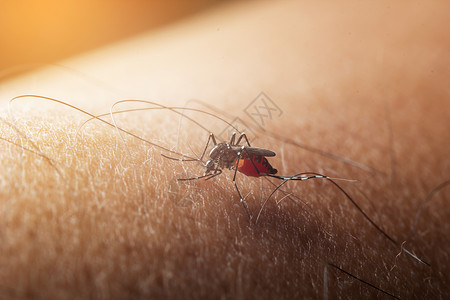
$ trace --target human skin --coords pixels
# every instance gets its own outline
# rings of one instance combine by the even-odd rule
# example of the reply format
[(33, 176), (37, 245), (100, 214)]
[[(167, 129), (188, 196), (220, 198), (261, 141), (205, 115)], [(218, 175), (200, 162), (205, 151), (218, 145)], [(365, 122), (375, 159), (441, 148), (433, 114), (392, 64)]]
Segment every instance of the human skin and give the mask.
[[(51, 102), (35, 98), (17, 99), (11, 103), (15, 120), (5, 117), (2, 123), (2, 213), (0, 239), (0, 295), (6, 298), (34, 299), (45, 298), (231, 298), (320, 298), (324, 296), (324, 266), (333, 264), (401, 298), (444, 298), (449, 295), (449, 212), (445, 201), (448, 189), (441, 189), (425, 206), (415, 233), (410, 234), (414, 219), (422, 202), (435, 187), (449, 179), (449, 99), (448, 42), (439, 31), (445, 19), (439, 7), (414, 8), (397, 18), (403, 7), (381, 8), (359, 7), (366, 15), (348, 13), (345, 9), (322, 11), (323, 7), (307, 5), (304, 10), (340, 26), (303, 21), (325, 38), (312, 43), (311, 50), (304, 50), (312, 35), (302, 38), (299, 32), (286, 31), (284, 25), (271, 24), (271, 32), (265, 32), (263, 55), (242, 47), (242, 72), (233, 73), (234, 67), (219, 69), (217, 95), (211, 103), (228, 112), (230, 121), (239, 115), (254, 132), (253, 146), (274, 150), (278, 156), (268, 159), (282, 176), (311, 171), (346, 180), (335, 180), (385, 232), (431, 266), (421, 264), (391, 243), (369, 223), (341, 191), (323, 178), (283, 185), (290, 198), (278, 192), (269, 200), (256, 221), (261, 206), (260, 197), (266, 198), (274, 186), (263, 180), (263, 195), (260, 194), (260, 180), (237, 173), (237, 183), (248, 207), (251, 219), (246, 216), (232, 181), (233, 171), (227, 171), (211, 180), (182, 182), (175, 179), (203, 174), (201, 163), (171, 161), (159, 154), (175, 155), (122, 133), (123, 141), (114, 128), (94, 120), (79, 129), (86, 116), (58, 103), (62, 111), (56, 114), (41, 104)], [(177, 115), (163, 110), (117, 115), (118, 124), (154, 143), (174, 145)], [(382, 297), (382, 293), (328, 266), (328, 292), (330, 298)], [(248, 85), (263, 89), (283, 112), (267, 122), (262, 130), (253, 125), (243, 110), (257, 94)], [(203, 149), (208, 133), (183, 120), (179, 152), (190, 155)], [(289, 142), (286, 138), (368, 166), (368, 171), (336, 159), (309, 151)], [(218, 136), (227, 125), (198, 113), (188, 113)], [(267, 7), (261, 10), (274, 18), (300, 8), (293, 1), (281, 6)], [(207, 70), (198, 59), (199, 69), (187, 69), (192, 63), (181, 64), (176, 71), (194, 76)], [(263, 61), (268, 68), (245, 81), (254, 63)], [(244, 40), (252, 22), (238, 17), (237, 25), (244, 33), (237, 37)], [(100, 113), (109, 111), (109, 103), (99, 102), (94, 106)], [(189, 106), (212, 111), (196, 101)], [(80, 100), (75, 105), (85, 108), (91, 104)], [(195, 86), (190, 89), (203, 95), (208, 93)], [(208, 51), (224, 46), (212, 42)], [(31, 105), (35, 112), (20, 113)], [(432, 24), (412, 20), (428, 20), (434, 15)], [(200, 53), (204, 35), (199, 35)], [(347, 12), (342, 20), (338, 12)]]

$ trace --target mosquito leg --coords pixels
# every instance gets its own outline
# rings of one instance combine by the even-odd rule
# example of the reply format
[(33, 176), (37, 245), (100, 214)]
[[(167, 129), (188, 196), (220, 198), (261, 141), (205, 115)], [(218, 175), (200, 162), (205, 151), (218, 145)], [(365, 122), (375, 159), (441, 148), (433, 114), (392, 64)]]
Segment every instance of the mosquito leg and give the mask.
[(189, 159), (177, 158), (171, 157), (167, 155), (161, 153), (161, 157), (162, 156), (165, 158), (172, 160), (185, 162), (198, 161), (202, 161), (199, 159)]
[(241, 133), (240, 137), (239, 137), (237, 142), (236, 145), (240, 145), (239, 144), (243, 138), (244, 138), (248, 146), (251, 147), (251, 145), (245, 133)]
[(238, 142), (236, 144), (234, 143), (236, 138), (236, 132), (233, 132), (232, 136), (230, 140), (229, 144), (233, 146), (234, 145), (238, 145), (240, 140), (238, 140)]
[(200, 161), (203, 161), (203, 158), (205, 154), (211, 140), (212, 140), (213, 144), (215, 145), (213, 146), (217, 145), (216, 139), (215, 138), (213, 134), (214, 133), (212, 133), (211, 132), (209, 136), (205, 147), (200, 158)]
[(201, 179), (207, 177), (211, 176), (210, 175), (209, 173), (208, 175), (196, 176), (197, 177), (183, 178), (177, 178), (178, 181), (188, 181)]
[(213, 174), (209, 174), (209, 177), (204, 180), (208, 180), (221, 174), (222, 172), (222, 170), (220, 169), (216, 169), (214, 173)]
[(261, 204), (263, 201), (263, 177), (260, 177), (260, 200), (259, 200)]
[(176, 180), (181, 181), (187, 181), (196, 180), (204, 178), (207, 178), (204, 180), (208, 180), (221, 174), (222, 172), (222, 170), (217, 170), (220, 171), (216, 173), (203, 175), (189, 178), (179, 178)]

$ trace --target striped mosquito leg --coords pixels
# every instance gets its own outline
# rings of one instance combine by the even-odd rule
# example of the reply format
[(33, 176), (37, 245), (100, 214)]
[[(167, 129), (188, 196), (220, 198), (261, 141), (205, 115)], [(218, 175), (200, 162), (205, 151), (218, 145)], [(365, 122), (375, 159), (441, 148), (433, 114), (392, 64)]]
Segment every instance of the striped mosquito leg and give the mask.
[(283, 178), (286, 180), (307, 180), (316, 178), (331, 179), (327, 176), (319, 175), (301, 175), (299, 176), (293, 176), (289, 178), (290, 177)]

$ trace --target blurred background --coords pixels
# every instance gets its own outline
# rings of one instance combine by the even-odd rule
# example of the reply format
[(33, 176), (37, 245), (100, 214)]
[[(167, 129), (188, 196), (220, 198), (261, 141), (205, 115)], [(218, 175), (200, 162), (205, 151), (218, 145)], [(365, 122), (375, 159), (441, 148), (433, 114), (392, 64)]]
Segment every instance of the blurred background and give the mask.
[(1, 0), (0, 8), (0, 81), (4, 80), (53, 62), (117, 41), (148, 30), (157, 28), (216, 6), (234, 0), (193, 0), (189, 1), (177, 0), (157, 1), (153, 0), (129, 0), (125, 1), (117, 0), (106, 1), (96, 0), (67, 0), (63, 1), (41, 0), (20, 1), (12, 0)]

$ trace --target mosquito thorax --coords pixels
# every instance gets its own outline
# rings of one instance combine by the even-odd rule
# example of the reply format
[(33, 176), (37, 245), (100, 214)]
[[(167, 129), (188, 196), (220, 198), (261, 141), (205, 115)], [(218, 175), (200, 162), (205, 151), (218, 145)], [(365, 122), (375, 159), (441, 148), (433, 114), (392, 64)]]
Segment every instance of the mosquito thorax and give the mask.
[(218, 144), (212, 148), (209, 155), (212, 160), (216, 160), (218, 158), (228, 149), (229, 149), (229, 145), (226, 143), (220, 143)]

